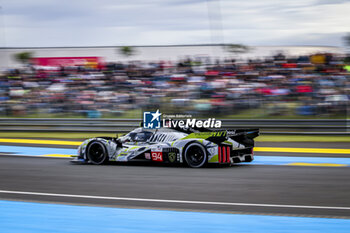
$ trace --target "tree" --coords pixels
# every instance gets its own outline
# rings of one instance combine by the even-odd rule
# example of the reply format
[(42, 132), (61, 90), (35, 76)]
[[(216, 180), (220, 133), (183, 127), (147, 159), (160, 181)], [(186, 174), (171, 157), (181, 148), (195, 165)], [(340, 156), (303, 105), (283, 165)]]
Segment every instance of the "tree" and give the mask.
[(29, 62), (32, 57), (32, 53), (30, 52), (19, 52), (21, 53), (17, 53), (14, 55), (16, 60), (20, 62), (21, 63), (25, 64)]
[(225, 45), (225, 49), (229, 52), (234, 54), (245, 53), (249, 51), (251, 49), (247, 46), (242, 44), (227, 44), (229, 45)]
[(119, 48), (119, 52), (126, 57), (129, 57), (135, 54), (135, 51), (133, 47), (127, 46), (123, 46)]

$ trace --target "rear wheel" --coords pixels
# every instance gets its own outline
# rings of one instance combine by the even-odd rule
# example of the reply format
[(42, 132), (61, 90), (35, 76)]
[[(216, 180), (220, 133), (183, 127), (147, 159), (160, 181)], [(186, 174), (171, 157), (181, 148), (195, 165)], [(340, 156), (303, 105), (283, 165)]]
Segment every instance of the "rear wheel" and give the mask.
[(94, 141), (90, 143), (87, 149), (87, 156), (90, 162), (97, 165), (103, 164), (107, 162), (108, 162), (108, 156), (107, 151), (103, 143), (98, 141)]
[(184, 156), (185, 160), (190, 167), (196, 168), (203, 167), (207, 162), (207, 154), (206, 150), (202, 144), (198, 143), (194, 142), (196, 143), (192, 143), (187, 146), (184, 151)]

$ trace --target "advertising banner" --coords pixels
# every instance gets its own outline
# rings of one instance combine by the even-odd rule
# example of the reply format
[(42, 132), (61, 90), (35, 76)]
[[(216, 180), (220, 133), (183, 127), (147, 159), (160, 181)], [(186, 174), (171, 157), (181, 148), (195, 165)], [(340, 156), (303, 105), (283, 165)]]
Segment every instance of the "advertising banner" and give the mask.
[(58, 67), (65, 66), (82, 66), (86, 67), (97, 68), (100, 64), (102, 61), (101, 57), (40, 57), (38, 58), (33, 58), (33, 62), (35, 65), (42, 66)]

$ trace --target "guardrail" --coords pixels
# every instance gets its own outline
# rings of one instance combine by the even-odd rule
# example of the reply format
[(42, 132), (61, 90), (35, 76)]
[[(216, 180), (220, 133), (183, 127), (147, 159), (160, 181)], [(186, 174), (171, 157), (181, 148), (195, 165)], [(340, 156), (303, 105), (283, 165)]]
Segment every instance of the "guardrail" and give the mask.
[[(54, 118), (0, 118), (0, 131), (9, 131), (46, 132), (99, 132), (104, 133), (127, 132), (140, 125), (141, 119), (100, 119)], [(235, 120), (222, 119), (222, 128), (228, 129), (243, 128), (260, 128), (261, 134), (288, 134), (311, 135), (349, 135), (350, 129), (349, 131), (350, 120), (340, 119), (321, 119), (316, 120), (296, 119), (292, 120), (276, 119), (233, 119)]]

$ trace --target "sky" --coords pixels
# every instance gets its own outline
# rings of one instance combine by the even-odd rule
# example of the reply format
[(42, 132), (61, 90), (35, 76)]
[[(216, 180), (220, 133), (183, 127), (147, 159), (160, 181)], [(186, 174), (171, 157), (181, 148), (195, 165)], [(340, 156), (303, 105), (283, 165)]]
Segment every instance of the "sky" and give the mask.
[(45, 47), (68, 46), (103, 46), (164, 45), (224, 43), (239, 43), (251, 46), (276, 45), (314, 45), (343, 46), (343, 37), (350, 32), (350, 0), (128, 0), (0, 0), (0, 47)]

